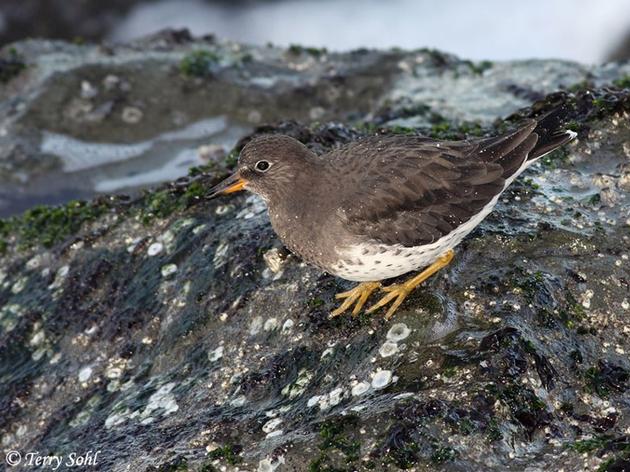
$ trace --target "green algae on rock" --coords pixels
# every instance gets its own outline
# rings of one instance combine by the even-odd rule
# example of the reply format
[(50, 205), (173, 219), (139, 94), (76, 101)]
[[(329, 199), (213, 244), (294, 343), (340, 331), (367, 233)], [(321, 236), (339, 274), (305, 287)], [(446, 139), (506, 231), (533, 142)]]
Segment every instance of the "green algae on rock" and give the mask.
[(197, 50), (185, 56), (180, 62), (179, 67), (182, 74), (193, 77), (203, 77), (209, 74), (211, 66), (217, 63), (219, 59), (218, 55), (208, 50)]
[(8, 48), (8, 52), (0, 54), (0, 83), (6, 83), (21, 73), (26, 67), (26, 65), (23, 59), (14, 48)]

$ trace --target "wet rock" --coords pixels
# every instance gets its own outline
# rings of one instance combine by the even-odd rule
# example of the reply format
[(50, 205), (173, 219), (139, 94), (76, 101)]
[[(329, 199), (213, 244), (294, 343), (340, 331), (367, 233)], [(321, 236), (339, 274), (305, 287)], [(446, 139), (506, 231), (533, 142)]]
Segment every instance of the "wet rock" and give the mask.
[[(177, 65), (193, 48), (182, 42), (150, 39), (141, 53), (131, 44), (106, 53), (95, 47), (42, 42), (22, 42), (15, 47), (44, 74), (23, 84), (25, 107), (8, 127), (30, 126), (36, 143), (44, 131), (77, 138), (117, 137), (131, 146), (154, 144), (149, 131), (172, 133), (172, 123), (187, 124), (209, 117), (193, 103), (239, 88), (253, 93), (220, 105), (245, 119), (256, 108), (264, 122), (293, 117), (278, 124), (262, 124), (237, 142), (236, 150), (178, 179), (131, 198), (107, 196), (57, 207), (37, 207), (0, 223), (0, 442), (6, 450), (72, 452), (100, 451), (97, 470), (386, 470), (409, 469), (471, 470), (620, 468), (628, 459), (628, 274), (630, 201), (624, 189), (628, 163), (630, 94), (612, 83), (627, 75), (627, 64), (591, 67), (545, 60), (480, 66), (435, 51), (324, 53), (239, 48), (222, 42), (195, 42), (218, 50), (220, 60), (198, 77), (182, 77)], [(351, 286), (287, 256), (271, 229), (262, 200), (250, 195), (207, 201), (205, 192), (230, 170), (239, 149), (256, 133), (280, 131), (296, 137), (318, 153), (370, 133), (409, 132), (445, 137), (499, 132), (526, 116), (534, 116), (565, 104), (567, 125), (579, 132), (577, 141), (540, 161), (508, 189), (495, 211), (458, 249), (455, 261), (407, 300), (390, 323), (376, 315), (328, 319), (335, 293)], [(100, 123), (74, 125), (59, 112), (76, 98), (96, 107), (111, 94), (139, 93), (122, 106), (142, 103), (143, 119), (122, 131), (119, 101)], [(160, 85), (169, 99), (189, 100), (178, 116), (156, 113), (149, 97)], [(161, 77), (155, 81), (138, 66), (147, 54), (167, 69), (148, 69)], [(345, 95), (361, 82), (367, 99)], [(312, 109), (318, 106), (329, 114), (310, 124)], [(82, 79), (99, 91), (80, 97)], [(587, 77), (594, 82), (571, 87), (567, 82)], [(27, 154), (37, 156), (40, 147), (24, 145)], [(77, 142), (56, 140), (71, 150)], [(64, 60), (51, 67), (43, 58)], [(244, 49), (253, 55), (251, 62), (242, 59)]]

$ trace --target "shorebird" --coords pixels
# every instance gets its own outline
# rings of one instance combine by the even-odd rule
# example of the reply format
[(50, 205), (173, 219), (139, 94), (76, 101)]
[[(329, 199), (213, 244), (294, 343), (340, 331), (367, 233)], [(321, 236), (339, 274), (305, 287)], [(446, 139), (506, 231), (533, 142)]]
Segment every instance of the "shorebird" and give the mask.
[[(513, 131), (496, 137), (458, 141), (442, 141), (419, 136), (385, 135), (366, 137), (319, 156), (295, 139), (284, 135), (265, 135), (253, 138), (241, 151), (236, 172), (211, 190), (210, 197), (246, 189), (259, 195), (266, 202), (272, 226), (287, 248), (307, 262), (343, 279), (360, 282), (354, 289), (335, 295), (344, 302), (330, 316), (338, 316), (354, 306), (351, 313), (358, 314), (374, 290), (382, 289), (386, 294), (366, 311), (370, 313), (391, 303), (384, 317), (390, 319), (408, 294), (432, 275), (449, 264), (455, 255), (453, 250), (493, 209), (502, 193), (523, 171), (539, 158), (573, 139), (576, 133), (546, 126), (543, 120), (529, 120)], [(383, 286), (381, 281), (425, 268), (421, 272), (402, 283)]]

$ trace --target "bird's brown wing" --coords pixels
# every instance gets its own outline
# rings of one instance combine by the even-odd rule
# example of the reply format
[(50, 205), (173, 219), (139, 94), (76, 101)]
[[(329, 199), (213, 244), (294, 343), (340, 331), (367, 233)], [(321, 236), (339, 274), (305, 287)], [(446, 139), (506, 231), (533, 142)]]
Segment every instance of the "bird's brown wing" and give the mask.
[(407, 247), (429, 244), (449, 233), (470, 219), (504, 189), (506, 180), (520, 168), (539, 138), (533, 131), (537, 123), (533, 121), (514, 132), (497, 138), (456, 142), (436, 141), (425, 138), (404, 136), (374, 137), (359, 141), (335, 152), (330, 161), (345, 183), (341, 191), (345, 197), (339, 211), (348, 229), (355, 235), (389, 245), (400, 244)]

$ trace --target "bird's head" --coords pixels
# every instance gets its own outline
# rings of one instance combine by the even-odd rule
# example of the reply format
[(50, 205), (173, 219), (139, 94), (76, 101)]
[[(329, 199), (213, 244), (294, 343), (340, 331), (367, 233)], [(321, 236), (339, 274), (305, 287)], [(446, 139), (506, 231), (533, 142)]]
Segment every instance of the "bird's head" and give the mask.
[(284, 135), (267, 135), (253, 138), (241, 151), (238, 162), (236, 172), (210, 190), (210, 198), (247, 189), (259, 195), (267, 201), (273, 201), (277, 195), (287, 193), (299, 184), (299, 177), (316, 156), (312, 151), (295, 139)]

